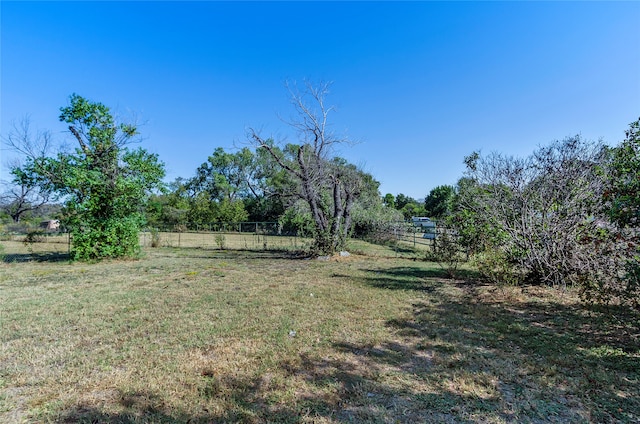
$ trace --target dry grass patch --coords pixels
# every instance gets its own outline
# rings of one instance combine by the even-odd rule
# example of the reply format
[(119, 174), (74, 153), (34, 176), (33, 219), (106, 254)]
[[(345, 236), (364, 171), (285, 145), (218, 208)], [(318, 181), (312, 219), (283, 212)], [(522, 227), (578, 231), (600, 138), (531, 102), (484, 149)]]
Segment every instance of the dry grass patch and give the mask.
[(0, 338), (0, 422), (159, 422), (337, 423), (348, 422), (636, 422), (640, 416), (638, 316), (627, 312), (582, 307), (571, 292), (561, 293), (548, 288), (505, 289), (446, 279), (437, 265), (412, 260), (355, 255), (323, 261), (296, 258), (282, 252), (262, 252), (161, 248), (147, 250), (144, 259), (86, 264), (39, 261), (0, 264), (1, 329)]

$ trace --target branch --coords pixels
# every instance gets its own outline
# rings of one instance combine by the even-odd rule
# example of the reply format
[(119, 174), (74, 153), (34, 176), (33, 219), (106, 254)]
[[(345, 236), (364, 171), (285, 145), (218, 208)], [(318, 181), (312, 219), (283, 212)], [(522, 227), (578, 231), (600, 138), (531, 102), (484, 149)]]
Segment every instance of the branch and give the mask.
[(285, 163), (280, 156), (276, 154), (272, 147), (267, 143), (252, 129), (250, 129), (250, 136), (255, 142), (257, 147), (265, 149), (276, 162), (280, 166), (287, 171), (299, 178), (303, 178), (302, 174)]
[(84, 153), (88, 155), (90, 153), (88, 148), (82, 139), (81, 135), (80, 134), (74, 126), (69, 126), (70, 131), (75, 137), (79, 143)]

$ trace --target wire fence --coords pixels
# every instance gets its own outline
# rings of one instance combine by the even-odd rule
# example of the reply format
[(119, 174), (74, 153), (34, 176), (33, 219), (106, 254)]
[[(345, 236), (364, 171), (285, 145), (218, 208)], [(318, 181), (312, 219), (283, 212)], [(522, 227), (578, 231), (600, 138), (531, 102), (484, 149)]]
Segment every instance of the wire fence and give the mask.
[(256, 233), (225, 231), (158, 231), (153, 229), (141, 232), (140, 241), (142, 247), (167, 247), (190, 248), (248, 250), (303, 250), (311, 245), (313, 239), (294, 235)]
[[(275, 222), (238, 222), (236, 223), (212, 223), (207, 225), (177, 226), (162, 228), (145, 228), (140, 233), (140, 246), (144, 248), (151, 247), (163, 247), (246, 250), (304, 250), (310, 247), (313, 242), (311, 235), (291, 229), (284, 229)], [(354, 238), (382, 245), (393, 246), (399, 249), (412, 249), (418, 251), (433, 250), (437, 248), (437, 232), (442, 229), (426, 229), (408, 222), (386, 222), (376, 224), (366, 232), (354, 236)], [(72, 244), (71, 234), (63, 231), (44, 231), (39, 229), (30, 231), (26, 230), (0, 233), (0, 240), (23, 243), (28, 250), (35, 252), (55, 252), (60, 253), (69, 252)]]

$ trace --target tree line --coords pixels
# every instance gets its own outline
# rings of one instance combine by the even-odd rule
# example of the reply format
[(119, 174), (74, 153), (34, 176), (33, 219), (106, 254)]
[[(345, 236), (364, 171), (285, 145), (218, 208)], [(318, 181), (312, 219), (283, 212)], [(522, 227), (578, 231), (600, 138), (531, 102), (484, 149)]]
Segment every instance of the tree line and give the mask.
[(401, 219), (401, 215), (384, 207), (378, 191), (379, 183), (369, 174), (335, 154), (335, 147), (348, 141), (332, 132), (329, 123), (333, 108), (324, 104), (330, 84), (306, 85), (300, 89), (296, 85), (288, 87), (296, 118), (287, 123), (298, 135), (298, 143), (289, 143), (264, 136), (252, 128), (248, 134), (248, 146), (231, 153), (217, 147), (191, 178), (179, 178), (168, 184), (162, 183), (165, 173), (164, 164), (158, 157), (141, 148), (131, 148), (139, 135), (137, 125), (116, 121), (108, 107), (75, 94), (70, 97), (68, 105), (60, 109), (59, 120), (67, 125), (73, 143), (72, 147), (57, 146), (48, 132), (33, 133), (28, 121), (24, 121), (5, 137), (5, 144), (21, 154), (22, 160), (11, 164), (12, 181), (2, 198), (3, 209), (15, 222), (28, 214), (37, 215), (42, 212), (44, 205), (57, 202), (61, 204), (60, 216), (62, 224), (71, 234), (71, 254), (74, 259), (93, 260), (108, 257), (133, 256), (139, 254), (138, 235), (143, 225), (181, 229), (207, 225), (214, 222), (277, 221), (281, 226), (305, 232), (314, 239), (313, 253), (330, 254), (342, 248), (351, 234), (368, 226), (367, 221)]
[(139, 133), (136, 124), (117, 122), (108, 107), (74, 94), (60, 111), (59, 120), (67, 125), (74, 147), (65, 149), (55, 144), (48, 132), (32, 133), (27, 120), (5, 137), (5, 143), (20, 153), (22, 160), (11, 164), (12, 183), (6, 186), (1, 207), (15, 221), (54, 202), (61, 205), (60, 218), (72, 236), (72, 257), (83, 260), (138, 255), (138, 234), (143, 225), (186, 229), (190, 226), (205, 226), (214, 222), (277, 221), (281, 227), (306, 232), (314, 239), (313, 254), (330, 254), (342, 248), (350, 235), (372, 233), (382, 223), (409, 219), (413, 216), (429, 216), (454, 235), (445, 251), (452, 257), (468, 257), (484, 277), (500, 283), (538, 282), (560, 286), (578, 285), (587, 299), (597, 301), (622, 300), (637, 306), (640, 283), (640, 151), (639, 120), (630, 124), (624, 140), (614, 148), (575, 136), (538, 148), (527, 158), (473, 152), (463, 160), (467, 169), (456, 184), (434, 187), (422, 202), (402, 194), (380, 196), (378, 183), (373, 176), (335, 154), (337, 147), (349, 141), (331, 130), (330, 122), (334, 109), (326, 103), (330, 84), (288, 86), (295, 117), (287, 123), (298, 135), (295, 144), (267, 136), (252, 128), (247, 131), (247, 146), (232, 152), (217, 147), (189, 178), (179, 178), (166, 185), (164, 163), (156, 156), (141, 148), (131, 148)]

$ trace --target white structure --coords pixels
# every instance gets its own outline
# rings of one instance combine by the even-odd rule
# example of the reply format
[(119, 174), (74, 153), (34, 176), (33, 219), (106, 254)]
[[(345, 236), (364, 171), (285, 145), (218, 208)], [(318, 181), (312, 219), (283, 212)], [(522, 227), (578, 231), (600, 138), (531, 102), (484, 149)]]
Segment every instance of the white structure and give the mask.
[(428, 239), (436, 239), (436, 223), (427, 217), (412, 217), (412, 221), (413, 225), (417, 227), (421, 227), (424, 232), (423, 238)]
[(60, 228), (60, 221), (58, 220), (49, 220), (47, 221), (42, 221), (40, 224), (40, 228), (49, 231), (58, 231)]

